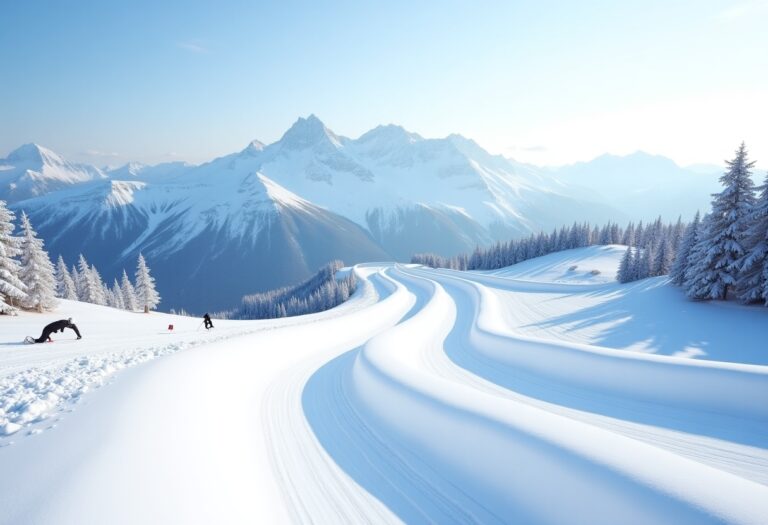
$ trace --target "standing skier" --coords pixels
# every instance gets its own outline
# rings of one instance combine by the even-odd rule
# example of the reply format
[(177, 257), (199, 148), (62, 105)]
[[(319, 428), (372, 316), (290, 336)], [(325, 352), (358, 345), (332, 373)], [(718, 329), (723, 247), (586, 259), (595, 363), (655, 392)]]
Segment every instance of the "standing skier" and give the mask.
[(206, 313), (203, 318), (204, 320), (204, 325), (206, 329), (208, 329), (213, 328), (213, 324), (211, 319), (208, 313)]
[(72, 322), (72, 318), (68, 318), (51, 323), (44, 327), (42, 334), (39, 338), (34, 340), (35, 343), (42, 343), (50, 340), (50, 334), (60, 331), (63, 333), (65, 328), (69, 328), (75, 331), (78, 340), (82, 338), (82, 337), (76, 325)]

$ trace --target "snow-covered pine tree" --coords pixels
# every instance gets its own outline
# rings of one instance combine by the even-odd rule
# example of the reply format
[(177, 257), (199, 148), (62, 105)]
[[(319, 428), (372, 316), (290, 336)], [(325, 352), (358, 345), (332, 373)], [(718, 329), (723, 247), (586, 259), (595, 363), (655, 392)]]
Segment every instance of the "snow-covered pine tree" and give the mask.
[(632, 269), (633, 259), (632, 248), (628, 247), (620, 263), (619, 268), (617, 274), (617, 280), (621, 283), (625, 283), (629, 282), (633, 280)]
[(676, 224), (672, 228), (670, 242), (672, 249), (676, 256), (676, 254), (680, 247), (686, 229), (686, 225), (682, 220), (682, 216), (679, 216)]
[(766, 277), (768, 273), (768, 172), (764, 184), (759, 187), (760, 194), (753, 206), (748, 220), (749, 224), (744, 245), (745, 252), (740, 261), (740, 271), (736, 285), (736, 292), (740, 300), (745, 303), (760, 302), (766, 301), (768, 306), (768, 281)]
[(628, 275), (631, 281), (638, 280), (642, 278), (641, 271), (643, 255), (642, 251), (639, 247), (635, 247), (633, 251), (633, 255)]
[(116, 277), (110, 290), (114, 301), (113, 307), (120, 309), (125, 309), (125, 302), (124, 302), (122, 290), (118, 281)]
[(99, 272), (93, 263), (90, 268), (91, 281), (93, 285), (93, 298), (90, 302), (101, 306), (107, 305), (107, 289)]
[(580, 241), (580, 228), (577, 222), (575, 220), (569, 232), (567, 244), (568, 248), (571, 249), (579, 247)]
[(664, 232), (664, 226), (660, 215), (654, 222), (646, 231), (647, 238), (644, 244), (651, 244), (655, 255), (661, 242), (663, 238)]
[(52, 309), (56, 306), (55, 291), (56, 286), (53, 266), (47, 253), (44, 249), (43, 241), (37, 237), (29, 219), (25, 212), (21, 214), (21, 266), (19, 276), (26, 287), (26, 296), (21, 301), (21, 306), (28, 309), (35, 309), (39, 312)]
[(74, 282), (61, 254), (59, 256), (56, 267), (56, 285), (57, 297), (69, 300), (77, 300), (77, 295)]
[(12, 313), (16, 311), (15, 305), (26, 296), (25, 286), (20, 277), (20, 262), (14, 258), (20, 254), (19, 240), (12, 235), (14, 228), (13, 220), (15, 216), (7, 207), (5, 201), (0, 200), (0, 313)]
[(685, 273), (689, 265), (689, 258), (692, 250), (697, 241), (700, 224), (700, 215), (698, 210), (692, 223), (688, 225), (684, 232), (670, 272), (670, 279), (673, 284), (680, 286), (684, 283), (685, 277)]
[(670, 240), (665, 234), (660, 242), (658, 250), (655, 255), (652, 270), (652, 276), (659, 276), (668, 274), (673, 262), (673, 252)]
[(135, 311), (137, 308), (137, 300), (134, 287), (130, 281), (125, 270), (123, 270), (122, 278), (121, 283), (121, 290), (123, 298), (124, 309), (131, 311)]
[(701, 300), (709, 298), (698, 294), (704, 288), (703, 274), (699, 273), (699, 266), (706, 256), (708, 249), (708, 245), (706, 241), (707, 231), (710, 226), (711, 216), (707, 213), (701, 220), (697, 230), (695, 242), (690, 251), (682, 285), (687, 296), (692, 299)]
[(110, 287), (106, 285), (103, 292), (104, 294), (104, 299), (105, 303), (104, 305), (109, 307), (116, 308), (116, 299)]
[(74, 284), (77, 300), (82, 300), (81, 277), (78, 270), (77, 271), (77, 266), (73, 264), (71, 267), (70, 274)]
[(607, 245), (611, 243), (611, 236), (610, 223), (607, 223), (602, 229), (598, 235), (597, 238), (596, 244), (603, 245)]
[(632, 246), (635, 245), (635, 227), (633, 222), (630, 222), (625, 230), (621, 243), (628, 246)]
[(105, 300), (103, 286), (100, 275), (94, 266), (90, 265), (81, 253), (78, 260), (77, 278), (75, 281), (76, 288), (78, 292), (78, 298), (82, 301), (100, 305), (105, 305)]
[(740, 269), (740, 262), (746, 253), (745, 248), (749, 217), (755, 201), (754, 186), (750, 172), (754, 163), (747, 160), (746, 146), (742, 142), (733, 161), (727, 161), (728, 169), (720, 179), (724, 186), (723, 192), (713, 195), (712, 208), (707, 226), (702, 232), (700, 239), (701, 249), (696, 251), (698, 256), (689, 272), (691, 278), (686, 287), (686, 293), (692, 298), (703, 300), (712, 299), (726, 299), (730, 288), (735, 285)]
[(83, 254), (81, 253), (78, 259), (77, 267), (73, 269), (73, 279), (75, 283), (79, 301), (90, 302), (89, 297), (91, 294), (91, 283), (89, 265)]
[(642, 251), (643, 252), (637, 270), (637, 279), (644, 279), (653, 276), (653, 262), (655, 258), (655, 252), (653, 243), (649, 242)]
[(635, 240), (634, 245), (638, 247), (642, 245), (645, 235), (645, 231), (642, 219), (638, 224), (635, 230)]
[(136, 273), (136, 294), (139, 307), (144, 309), (145, 314), (155, 309), (159, 303), (161, 299), (155, 288), (155, 280), (150, 276), (150, 271), (141, 252), (139, 255)]
[(768, 260), (766, 260), (764, 264), (763, 271), (763, 277), (764, 289), (762, 298), (763, 298), (765, 302), (764, 304), (768, 307)]

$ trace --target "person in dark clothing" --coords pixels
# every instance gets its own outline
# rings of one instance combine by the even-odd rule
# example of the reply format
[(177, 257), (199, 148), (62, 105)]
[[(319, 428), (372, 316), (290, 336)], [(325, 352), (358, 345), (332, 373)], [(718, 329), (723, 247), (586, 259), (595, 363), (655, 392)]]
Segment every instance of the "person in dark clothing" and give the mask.
[(78, 340), (82, 338), (77, 326), (72, 322), (72, 318), (68, 318), (51, 323), (44, 327), (42, 334), (38, 339), (35, 339), (35, 343), (42, 343), (50, 340), (50, 334), (60, 331), (63, 333), (65, 328), (69, 328), (75, 331)]
[(206, 313), (203, 318), (204, 320), (204, 325), (206, 329), (213, 328), (213, 324), (211, 319), (208, 313)]

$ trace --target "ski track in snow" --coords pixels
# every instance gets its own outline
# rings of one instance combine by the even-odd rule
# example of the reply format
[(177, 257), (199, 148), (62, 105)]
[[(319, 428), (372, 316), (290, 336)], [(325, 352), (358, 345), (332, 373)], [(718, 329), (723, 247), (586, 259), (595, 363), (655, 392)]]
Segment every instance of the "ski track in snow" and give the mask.
[[(369, 264), (355, 267), (362, 286), (349, 302), (334, 310), (301, 318), (228, 326), (228, 331), (204, 341), (185, 341), (109, 355), (81, 356), (66, 364), (11, 372), (0, 380), (0, 416), (30, 428), (12, 447), (0, 448), (0, 469), (17, 474), (0, 478), (0, 523), (269, 522), (318, 523), (767, 523), (768, 507), (768, 367), (645, 354), (588, 345), (572, 339), (515, 332), (508, 318), (515, 297), (533, 293), (588, 294), (616, 285), (522, 281), (493, 275), (431, 270), (409, 265)], [(96, 394), (82, 395), (86, 386), (103, 384), (116, 370), (170, 353), (176, 355), (117, 376), (113, 384)], [(54, 415), (77, 399), (86, 401), (64, 416)], [(536, 318), (536, 309), (528, 306), (520, 315)], [(56, 417), (57, 428), (38, 433)], [(114, 516), (125, 500), (134, 503)]]

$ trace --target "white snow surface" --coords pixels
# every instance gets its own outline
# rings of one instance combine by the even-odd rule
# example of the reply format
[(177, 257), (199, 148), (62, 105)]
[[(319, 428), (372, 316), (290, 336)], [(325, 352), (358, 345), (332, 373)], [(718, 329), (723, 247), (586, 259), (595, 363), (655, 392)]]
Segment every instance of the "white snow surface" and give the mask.
[[(131, 313), (63, 300), (55, 313), (0, 316), (0, 523), (510, 523), (767, 523), (768, 507), (768, 359), (760, 342), (768, 327), (768, 310), (734, 305), (690, 303), (661, 277), (621, 286), (605, 276), (615, 274), (622, 246), (564, 251), (493, 273), (436, 271), (412, 265), (369, 264), (353, 267), (361, 283), (353, 299), (329, 312), (271, 321), (216, 321), (212, 332), (199, 327), (199, 319), (160, 314)], [(71, 331), (53, 335), (53, 344), (24, 345), (19, 342), (53, 320), (72, 316), (84, 335), (78, 342)], [(641, 352), (630, 341), (644, 341)]]

